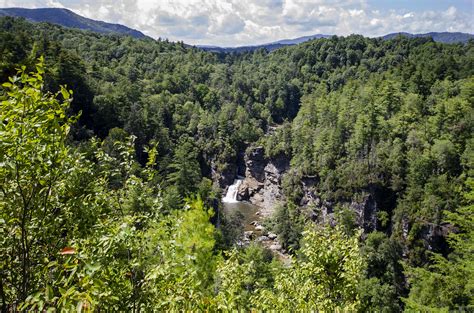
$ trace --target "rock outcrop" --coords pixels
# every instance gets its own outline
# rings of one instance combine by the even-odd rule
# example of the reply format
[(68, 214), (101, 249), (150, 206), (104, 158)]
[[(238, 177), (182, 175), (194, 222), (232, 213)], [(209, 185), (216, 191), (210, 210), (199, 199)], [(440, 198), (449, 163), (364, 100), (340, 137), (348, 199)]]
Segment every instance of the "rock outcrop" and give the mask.
[(244, 157), (245, 163), (245, 174), (246, 178), (251, 178), (259, 182), (263, 183), (265, 180), (265, 168), (268, 161), (266, 160), (263, 147), (255, 147), (248, 150), (251, 150), (247, 152)]
[(356, 213), (356, 222), (358, 226), (363, 228), (366, 233), (370, 232), (375, 230), (377, 226), (377, 204), (372, 196), (373, 195), (368, 194), (363, 197), (362, 201), (352, 201), (349, 207), (352, 210)]
[[(281, 203), (285, 201), (282, 188), (282, 179), (284, 174), (289, 173), (290, 158), (283, 154), (273, 158), (267, 158), (263, 147), (249, 147), (245, 154), (238, 155), (240, 160), (239, 165), (230, 165), (226, 171), (220, 174), (219, 181), (222, 185), (230, 185), (237, 174), (245, 176), (238, 189), (237, 200), (242, 201), (247, 201), (259, 207), (259, 214), (264, 218), (272, 215), (276, 207)], [(387, 206), (382, 200), (388, 197), (381, 191), (377, 191), (373, 188), (363, 191), (355, 198), (336, 203), (322, 199), (318, 193), (317, 187), (319, 183), (319, 176), (303, 176), (297, 179), (301, 182), (302, 194), (299, 205), (311, 220), (317, 223), (328, 223), (334, 226), (337, 222), (337, 208), (346, 208), (354, 213), (354, 223), (364, 229), (365, 233), (373, 231), (380, 227), (377, 223), (377, 212)]]
[(238, 199), (250, 202), (262, 208), (261, 213), (264, 216), (270, 216), (278, 203), (283, 200), (283, 196), (281, 188), (281, 181), (283, 174), (289, 169), (289, 158), (283, 155), (270, 159), (266, 158), (263, 147), (253, 147), (246, 153), (244, 158), (245, 162), (245, 179), (239, 188)]
[(227, 164), (227, 165), (224, 170), (218, 171), (216, 165), (214, 161), (211, 161), (211, 174), (213, 181), (218, 183), (221, 188), (225, 188), (233, 183), (236, 176), (237, 170), (237, 165), (236, 165), (232, 163)]
[[(321, 199), (316, 190), (317, 183), (319, 181), (317, 177), (304, 177), (300, 180), (302, 181), (303, 196), (299, 204), (301, 207), (305, 208), (308, 216), (313, 221), (319, 223), (328, 223), (334, 226), (337, 222), (335, 210), (336, 204), (325, 200)], [(367, 233), (377, 229), (377, 213), (379, 209), (374, 195), (369, 192), (364, 192), (362, 196), (355, 197), (350, 201), (338, 202), (336, 207), (345, 208), (355, 213), (354, 216), (354, 223), (365, 230), (363, 231)]]

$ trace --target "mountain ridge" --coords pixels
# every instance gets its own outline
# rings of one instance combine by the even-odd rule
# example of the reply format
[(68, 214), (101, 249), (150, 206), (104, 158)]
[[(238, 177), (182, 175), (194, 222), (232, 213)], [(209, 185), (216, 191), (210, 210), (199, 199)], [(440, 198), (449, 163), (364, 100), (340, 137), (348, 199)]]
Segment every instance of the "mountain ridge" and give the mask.
[(232, 47), (223, 47), (216, 45), (197, 45), (196, 47), (200, 48), (207, 51), (224, 53), (227, 52), (249, 52), (257, 50), (263, 48), (269, 51), (273, 51), (274, 50), (282, 47), (294, 45), (305, 42), (310, 40), (324, 38), (329, 38), (333, 35), (318, 34), (313, 35), (305, 36), (290, 39), (284, 39), (273, 42), (262, 44), (252, 45), (248, 45)]
[(146, 35), (139, 31), (123, 25), (90, 19), (82, 16), (66, 8), (35, 8), (37, 9), (20, 8), (14, 7), (16, 8), (0, 8), (0, 16), (9, 16), (23, 18), (35, 22), (48, 22), (66, 27), (92, 31), (105, 34), (118, 34), (131, 36), (135, 38), (147, 38)]
[(430, 37), (436, 42), (449, 43), (465, 43), (471, 39), (474, 39), (474, 34), (465, 33), (461, 32), (433, 32), (414, 34), (406, 32), (396, 32), (385, 35), (381, 37), (385, 40), (389, 40), (394, 38), (398, 36), (403, 36), (411, 38)]
[[(321, 34), (316, 34), (314, 35), (304, 36), (291, 39), (284, 39), (264, 44), (230, 47), (222, 47), (215, 45), (197, 45), (197, 47), (207, 51), (224, 53), (227, 52), (249, 52), (264, 48), (269, 51), (272, 51), (279, 48), (299, 44), (311, 40), (323, 38), (329, 38), (335, 35)], [(465, 43), (474, 38), (474, 34), (458, 32), (434, 32), (415, 34), (404, 32), (394, 32), (383, 36), (373, 37), (376, 38), (380, 38), (384, 40), (390, 40), (395, 38), (398, 36), (404, 36), (410, 38), (416, 38), (431, 37), (435, 42), (448, 43)]]
[[(38, 8), (34, 9), (22, 8), (0, 8), (0, 16), (10, 16), (23, 18), (35, 22), (47, 22), (59, 25), (65, 27), (86, 30), (106, 34), (118, 34), (131, 36), (135, 38), (151, 38), (139, 31), (123, 25), (90, 19), (82, 16), (66, 8)], [(284, 47), (299, 44), (311, 40), (323, 38), (329, 38), (333, 36), (328, 34), (316, 34), (290, 39), (284, 39), (262, 44), (237, 46), (231, 47), (224, 47), (217, 45), (196, 45), (196, 47), (207, 51), (221, 53), (234, 53), (251, 52), (262, 48), (271, 51)], [(375, 37), (385, 40), (389, 40), (401, 36), (412, 38), (427, 37), (431, 37), (435, 42), (450, 43), (465, 43), (469, 40), (474, 38), (474, 34), (458, 32), (434, 32), (414, 34), (405, 32), (394, 32), (383, 36)]]

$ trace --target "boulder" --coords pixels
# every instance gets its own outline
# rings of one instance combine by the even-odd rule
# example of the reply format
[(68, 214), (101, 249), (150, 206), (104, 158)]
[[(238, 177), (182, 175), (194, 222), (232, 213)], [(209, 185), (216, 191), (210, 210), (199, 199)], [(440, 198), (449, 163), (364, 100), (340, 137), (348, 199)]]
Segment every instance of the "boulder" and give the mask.
[(268, 235), (267, 235), (270, 240), (273, 240), (277, 238), (277, 235), (273, 233), (268, 233)]
[(240, 201), (248, 201), (249, 199), (249, 192), (248, 183), (245, 179), (239, 186), (237, 192), (237, 199)]
[(270, 245), (269, 249), (272, 250), (276, 251), (277, 250), (281, 250), (282, 248), (283, 247), (279, 244), (272, 244), (274, 245)]
[(242, 201), (248, 201), (257, 193), (262, 189), (263, 185), (263, 184), (258, 182), (256, 179), (252, 178), (245, 178), (238, 188), (238, 198)]

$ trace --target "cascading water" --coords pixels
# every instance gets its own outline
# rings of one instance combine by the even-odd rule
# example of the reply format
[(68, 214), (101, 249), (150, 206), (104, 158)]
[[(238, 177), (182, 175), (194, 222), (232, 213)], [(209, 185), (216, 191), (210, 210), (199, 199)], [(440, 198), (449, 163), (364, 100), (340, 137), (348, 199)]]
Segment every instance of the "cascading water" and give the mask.
[(244, 179), (238, 178), (234, 180), (233, 184), (229, 186), (226, 194), (222, 201), (226, 203), (235, 203), (239, 202), (237, 199), (238, 190), (243, 180)]

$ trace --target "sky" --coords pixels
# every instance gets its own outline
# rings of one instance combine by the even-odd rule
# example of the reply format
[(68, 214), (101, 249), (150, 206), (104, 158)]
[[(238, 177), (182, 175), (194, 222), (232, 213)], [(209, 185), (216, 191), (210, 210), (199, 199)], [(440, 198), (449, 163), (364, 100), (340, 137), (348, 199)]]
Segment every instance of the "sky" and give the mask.
[(456, 31), (474, 33), (474, 0), (350, 0), (0, 0), (0, 7), (24, 7), (28, 8), (55, 7), (67, 8), (85, 17), (108, 22), (122, 24), (141, 31), (152, 38), (167, 38), (173, 41), (183, 41), (188, 44), (230, 46), (253, 45), (317, 34), (341, 35), (360, 34), (373, 37), (395, 32), (423, 33), (433, 31)]

